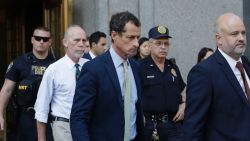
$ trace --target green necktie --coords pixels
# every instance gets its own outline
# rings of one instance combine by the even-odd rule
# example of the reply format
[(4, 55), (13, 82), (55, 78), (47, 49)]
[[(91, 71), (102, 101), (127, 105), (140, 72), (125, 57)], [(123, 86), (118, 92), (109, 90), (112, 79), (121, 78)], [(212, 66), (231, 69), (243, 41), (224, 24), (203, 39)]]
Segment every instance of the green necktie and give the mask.
[(79, 64), (75, 64), (76, 70), (76, 80), (77, 80), (80, 74), (80, 68), (79, 70), (80, 65)]
[(125, 89), (124, 96), (124, 108), (125, 122), (124, 139), (124, 141), (129, 141), (130, 139), (130, 82), (129, 78), (128, 65), (128, 61), (126, 61), (123, 63), (124, 69), (124, 81), (125, 81), (124, 85)]

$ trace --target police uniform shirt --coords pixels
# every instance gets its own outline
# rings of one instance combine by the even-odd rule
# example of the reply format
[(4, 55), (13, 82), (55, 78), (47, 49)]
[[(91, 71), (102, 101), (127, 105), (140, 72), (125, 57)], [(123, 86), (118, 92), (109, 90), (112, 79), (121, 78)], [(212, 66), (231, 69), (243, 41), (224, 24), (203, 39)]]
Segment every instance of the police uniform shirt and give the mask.
[(11, 80), (15, 82), (19, 82), (29, 76), (33, 75), (37, 75), (42, 76), (45, 70), (49, 65), (55, 61), (55, 59), (51, 56), (53, 55), (48, 55), (46, 59), (37, 59), (32, 52), (30, 52), (18, 57), (15, 59), (10, 63), (6, 72), (5, 78)]
[[(48, 115), (50, 110), (50, 104), (51, 106), (51, 115), (55, 117), (62, 117), (68, 119), (69, 119), (74, 96), (75, 92), (76, 80), (76, 69), (75, 64), (66, 54), (65, 56), (49, 66), (46, 70), (44, 74), (43, 78), (38, 91), (37, 98), (34, 109), (35, 109), (35, 119), (36, 119), (41, 122), (47, 123), (48, 119)], [(79, 66), (80, 71), (84, 63), (88, 61), (88, 59), (82, 58), (78, 61)]]
[(177, 111), (179, 106), (181, 93), (183, 89), (184, 89), (186, 85), (183, 80), (177, 66), (172, 64), (169, 60), (166, 59), (163, 72), (162, 73), (150, 56), (140, 61), (141, 65), (142, 89), (142, 101), (143, 109), (145, 113), (156, 114), (162, 113), (175, 114)]
[(53, 55), (49, 55), (44, 59), (37, 59), (32, 52), (29, 53), (25, 54), (16, 58), (9, 66), (6, 73), (5, 78), (13, 81), (18, 83), (17, 86), (17, 90), (16, 101), (19, 106), (24, 107), (33, 107), (35, 102), (38, 89), (40, 82), (45, 71), (48, 66), (56, 60), (51, 56)]

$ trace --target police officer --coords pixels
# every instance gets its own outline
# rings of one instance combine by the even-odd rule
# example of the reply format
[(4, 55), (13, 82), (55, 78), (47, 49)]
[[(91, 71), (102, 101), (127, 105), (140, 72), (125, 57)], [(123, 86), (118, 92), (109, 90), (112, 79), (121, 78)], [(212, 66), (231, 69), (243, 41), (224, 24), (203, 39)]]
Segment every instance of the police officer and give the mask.
[(171, 61), (165, 58), (169, 52), (169, 37), (170, 39), (168, 28), (164, 26), (157, 26), (152, 28), (151, 28), (148, 34), (149, 38), (149, 45), (151, 49), (151, 55), (148, 57), (140, 61), (142, 69), (141, 68), (142, 86), (142, 102), (145, 120), (145, 137), (146, 141), (182, 141), (182, 129), (180, 121), (182, 121), (184, 117), (185, 101), (185, 89), (186, 85), (183, 80), (179, 70), (177, 66)]
[(4, 112), (11, 96), (11, 95), (17, 85), (17, 92), (16, 99), (18, 107), (19, 115), (17, 119), (17, 141), (36, 141), (37, 139), (36, 126), (36, 122), (34, 118), (34, 109), (33, 107), (36, 99), (36, 95), (39, 87), (42, 76), (45, 70), (49, 65), (55, 61), (55, 58), (49, 53), (49, 49), (52, 43), (50, 31), (45, 27), (39, 27), (34, 30), (33, 35), (31, 38), (31, 42), (33, 46), (32, 52), (27, 53), (14, 59), (14, 61), (10, 63), (6, 72), (5, 79), (3, 86), (0, 93), (0, 124), (1, 130), (4, 130), (5, 124), (4, 116)]

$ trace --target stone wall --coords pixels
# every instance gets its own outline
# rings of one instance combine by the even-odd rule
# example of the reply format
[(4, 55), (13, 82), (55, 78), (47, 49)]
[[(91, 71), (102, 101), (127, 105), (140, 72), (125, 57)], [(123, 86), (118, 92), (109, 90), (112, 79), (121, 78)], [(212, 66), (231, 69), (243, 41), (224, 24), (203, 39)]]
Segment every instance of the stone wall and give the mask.
[[(192, 66), (196, 64), (198, 51), (204, 46), (216, 49), (215, 42), (213, 25), (216, 18), (223, 13), (228, 12), (232, 12), (242, 17), (243, 17), (243, 0), (167, 0), (93, 0), (74, 0), (73, 22), (82, 25), (89, 34), (97, 30), (99, 30), (109, 34), (108, 23), (110, 18), (113, 13), (126, 10), (135, 14), (140, 20), (142, 24), (142, 36), (147, 36), (147, 33), (150, 28), (155, 25), (164, 25), (168, 27), (172, 36), (171, 43), (170, 53), (167, 57), (175, 57), (185, 81), (188, 73)], [(244, 1), (250, 5), (248, 0)], [(110, 45), (110, 38), (109, 43)]]

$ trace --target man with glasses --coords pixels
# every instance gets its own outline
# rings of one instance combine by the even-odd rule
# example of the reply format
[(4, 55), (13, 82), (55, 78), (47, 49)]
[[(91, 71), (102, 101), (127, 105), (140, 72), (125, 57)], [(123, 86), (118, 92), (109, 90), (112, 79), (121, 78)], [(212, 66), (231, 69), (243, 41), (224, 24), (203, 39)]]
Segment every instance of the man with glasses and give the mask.
[[(33, 35), (31, 38), (31, 42), (33, 46), (32, 52), (30, 52), (18, 57), (11, 62), (6, 72), (5, 79), (3, 86), (0, 93), (0, 124), (1, 130), (4, 130), (6, 123), (4, 119), (4, 113), (10, 98), (17, 85), (17, 94), (15, 95), (18, 108), (17, 127), (17, 132), (16, 139), (19, 141), (37, 141), (36, 124), (34, 117), (34, 105), (36, 98), (38, 88), (44, 72), (49, 65), (55, 61), (55, 58), (49, 53), (49, 49), (52, 43), (50, 31), (45, 27), (39, 27), (34, 30)], [(48, 138), (47, 140), (52, 140)]]
[(164, 26), (157, 26), (150, 29), (149, 34), (149, 45), (151, 49), (151, 55), (140, 62), (141, 63), (142, 93), (142, 100), (143, 110), (145, 118), (145, 141), (165, 141), (169, 140), (182, 141), (182, 131), (181, 122), (184, 118), (185, 100), (185, 84), (179, 71), (178, 67), (165, 57), (169, 54), (169, 45), (170, 47), (169, 38), (170, 38), (168, 28)]

